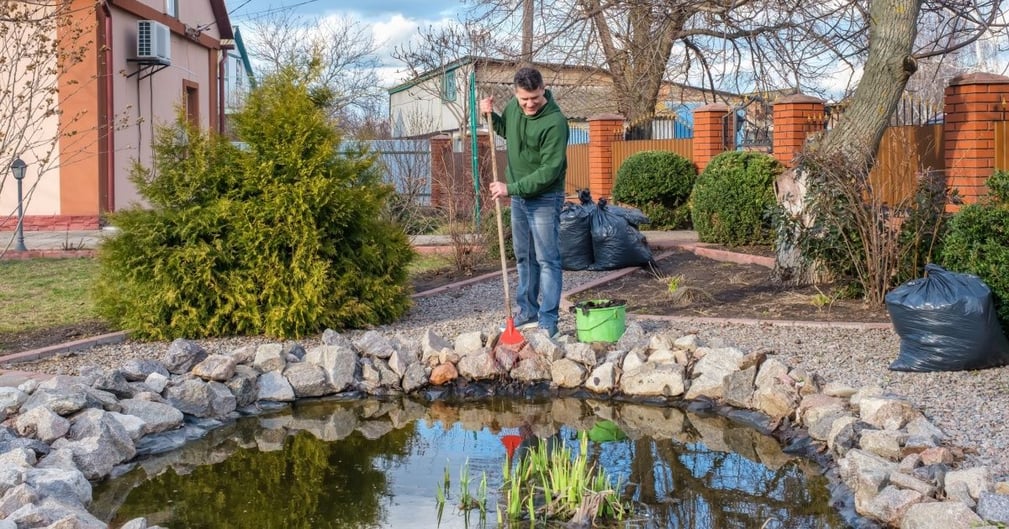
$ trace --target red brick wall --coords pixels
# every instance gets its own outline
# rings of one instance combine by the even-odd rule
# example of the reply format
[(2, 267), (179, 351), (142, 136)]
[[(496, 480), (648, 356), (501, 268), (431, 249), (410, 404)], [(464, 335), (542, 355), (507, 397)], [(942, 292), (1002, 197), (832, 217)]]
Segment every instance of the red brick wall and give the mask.
[(613, 162), (613, 142), (624, 140), (624, 117), (616, 114), (603, 114), (589, 118), (589, 188), (593, 198), (610, 197), (614, 183), (613, 178), (614, 171)]
[[(974, 73), (955, 77), (945, 90), (944, 149), (948, 185), (958, 190), (965, 203), (973, 203), (987, 193), (986, 181), (995, 171), (995, 122), (1009, 119), (1009, 77), (983, 73)], [(952, 204), (950, 209), (957, 209)]]
[(734, 119), (729, 106), (723, 103), (713, 103), (696, 108), (694, 112), (694, 132), (692, 150), (692, 157), (699, 173), (703, 171), (712, 158), (723, 152), (735, 149)]
[(779, 99), (773, 104), (773, 154), (776, 159), (787, 167), (793, 167), (795, 158), (802, 150), (806, 142), (807, 137), (812, 133), (824, 130), (825, 124), (825, 104), (822, 100), (802, 94), (796, 94)]
[[(29, 215), (24, 218), (23, 231), (56, 231), (79, 230), (95, 230), (100, 228), (100, 220), (98, 215)], [(0, 218), (0, 231), (15, 231), (17, 224), (16, 214), (11, 216)]]

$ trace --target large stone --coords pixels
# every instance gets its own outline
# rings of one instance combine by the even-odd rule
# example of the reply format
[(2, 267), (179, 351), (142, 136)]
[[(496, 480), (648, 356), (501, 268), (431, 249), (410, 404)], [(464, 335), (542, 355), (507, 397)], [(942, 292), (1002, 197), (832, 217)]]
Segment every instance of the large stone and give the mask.
[(28, 394), (16, 388), (4, 386), (0, 388), (0, 415), (12, 415), (18, 412), (21, 406), (28, 398)]
[(871, 425), (882, 429), (895, 430), (901, 429), (907, 424), (920, 416), (920, 411), (916, 410), (911, 403), (903, 399), (867, 396), (860, 399), (858, 406), (861, 420)]
[(73, 417), (71, 429), (66, 438), (60, 439), (53, 444), (53, 448), (66, 448), (72, 451), (74, 462), (87, 479), (99, 479), (109, 474), (114, 466), (135, 456), (136, 448), (128, 433), (121, 424), (102, 410), (88, 409)]
[(308, 362), (299, 362), (290, 364), (284, 369), (283, 373), (293, 389), (295, 396), (299, 398), (306, 397), (316, 397), (325, 395), (333, 391), (332, 390), (327, 378), (326, 371), (320, 366), (314, 363)]
[(21, 405), (21, 414), (40, 406), (45, 407), (57, 414), (66, 417), (84, 409), (88, 401), (86, 393), (80, 385), (67, 387), (62, 390), (57, 389), (39, 388)]
[(418, 360), (412, 351), (405, 348), (396, 348), (392, 354), (388, 357), (388, 365), (395, 373), (401, 377), (405, 374), (410, 365), (418, 363)]
[(65, 499), (71, 499), (83, 505), (90, 504), (92, 497), (92, 486), (83, 473), (77, 469), (45, 468), (32, 468), (25, 473), (25, 483), (41, 495)]
[(177, 384), (167, 387), (164, 392), (164, 396), (168, 403), (184, 413), (198, 417), (210, 417), (214, 416), (211, 405), (211, 401), (213, 396), (207, 382), (194, 378), (188, 378)]
[(13, 426), (20, 436), (35, 438), (46, 443), (51, 443), (67, 434), (71, 425), (70, 421), (45, 407), (37, 407), (16, 417)]
[(338, 393), (344, 391), (354, 383), (354, 379), (358, 366), (358, 356), (353, 348), (339, 345), (322, 345), (308, 350), (304, 361), (321, 366), (324, 370), (327, 379), (333, 391)]
[(484, 348), (484, 334), (480, 331), (472, 331), (458, 335), (455, 340), (454, 347), (455, 352), (461, 358), (466, 356), (483, 352)]
[(257, 348), (255, 357), (253, 361), (253, 366), (261, 372), (265, 373), (273, 371), (281, 371), (287, 366), (287, 360), (283, 350), (283, 345), (279, 343), (260, 344)]
[(897, 462), (902, 456), (901, 446), (908, 436), (904, 431), (884, 430), (862, 430), (859, 442), (860, 448), (880, 456)]
[(552, 339), (544, 333), (538, 332), (532, 333), (525, 333), (524, 336), (528, 344), (536, 354), (551, 362), (558, 360), (564, 357), (564, 347), (560, 344)]
[(637, 369), (645, 363), (644, 351), (641, 349), (631, 349), (624, 357), (621, 366), (622, 371), (626, 373)]
[(985, 520), (1009, 525), (1009, 496), (986, 491), (982, 491), (978, 499), (976, 511), (979, 516)]
[(295, 400), (295, 396), (294, 391), (291, 385), (281, 373), (277, 371), (270, 371), (260, 376), (258, 380), (258, 400), (266, 401), (285, 402), (290, 402)]
[(158, 373), (166, 377), (170, 374), (164, 364), (159, 361), (150, 359), (130, 359), (123, 364), (119, 369), (128, 381), (134, 382), (146, 380), (148, 376), (154, 373)]
[(739, 362), (745, 354), (738, 349), (730, 347), (731, 348), (702, 348), (704, 352), (703, 357), (693, 366), (691, 383), (685, 394), (686, 399), (695, 399), (701, 397), (705, 397), (713, 399), (720, 399), (724, 393), (724, 380), (728, 375), (737, 371)]
[(843, 455), (854, 446), (854, 444), (860, 431), (859, 422), (856, 417), (849, 415), (842, 415), (833, 420), (826, 440), (828, 444), (828, 448), (839, 455)]
[(591, 344), (583, 343), (572, 343), (564, 346), (564, 358), (577, 362), (589, 369), (594, 368), (598, 363), (596, 353)]
[(900, 529), (978, 529), (984, 526), (984, 521), (973, 511), (962, 503), (955, 501), (945, 501), (942, 502), (918, 503), (909, 507), (900, 523)]
[(616, 387), (618, 372), (614, 364), (608, 362), (600, 365), (593, 370), (585, 381), (586, 388), (597, 393), (609, 393)]
[(892, 472), (889, 476), (889, 482), (900, 488), (905, 489), (913, 490), (925, 497), (933, 497), (936, 491), (936, 487), (925, 481), (899, 471)]
[(631, 320), (626, 323), (624, 332), (615, 344), (615, 349), (625, 350), (629, 351), (636, 348), (642, 348), (647, 347), (650, 337), (638, 321)]
[(171, 405), (143, 400), (135, 399), (126, 399), (121, 401), (122, 413), (138, 417), (143, 420), (145, 425), (144, 430), (147, 435), (176, 429), (182, 426), (184, 419), (183, 413)]
[(520, 360), (517, 365), (513, 367), (509, 375), (512, 379), (529, 383), (537, 382), (552, 379), (548, 362), (541, 358), (537, 357)]
[(977, 500), (983, 492), (991, 491), (993, 484), (990, 469), (986, 466), (980, 466), (966, 469), (949, 471), (945, 476), (944, 485), (948, 490), (953, 485), (957, 483), (964, 483), (972, 499)]
[(129, 398), (133, 396), (134, 391), (130, 385), (128, 380), (120, 370), (110, 369), (100, 369), (95, 375), (91, 386), (96, 389), (108, 392), (119, 398)]
[(237, 409), (237, 400), (235, 396), (227, 386), (219, 382), (213, 381), (206, 383), (211, 395), (210, 405), (211, 411), (211, 417), (224, 417)]
[(634, 370), (623, 374), (620, 380), (620, 388), (625, 394), (639, 396), (655, 396), (676, 397), (684, 394), (686, 381), (683, 366), (676, 364), (656, 364), (646, 363)]
[(892, 486), (887, 486), (876, 496), (864, 504), (864, 509), (859, 513), (866, 515), (883, 522), (889, 526), (896, 526), (909, 508), (923, 500), (923, 496), (917, 491), (902, 489)]
[(389, 358), (396, 350), (393, 342), (378, 331), (370, 330), (365, 333), (353, 341), (355, 347), (360, 351), (363, 356), (369, 356), (384, 359)]
[(237, 364), (237, 360), (233, 357), (228, 355), (215, 354), (209, 356), (205, 359), (194, 366), (191, 371), (193, 375), (205, 380), (210, 381), (225, 382), (234, 375)]
[(798, 409), (803, 425), (808, 427), (821, 421), (824, 417), (831, 416), (839, 416), (845, 413), (847, 409), (847, 401), (838, 397), (834, 397), (821, 393), (815, 393), (802, 396)]
[(454, 364), (449, 363), (445, 363), (439, 365), (433, 369), (430, 378), (430, 382), (432, 385), (439, 386), (455, 380), (459, 375), (459, 374)]
[(506, 374), (486, 349), (476, 353), (471, 353), (463, 356), (458, 363), (457, 368), (461, 375), (471, 380), (486, 380), (496, 378)]
[(799, 401), (799, 393), (793, 379), (787, 375), (787, 366), (775, 359), (768, 359), (759, 368), (755, 381), (756, 387), (753, 398), (753, 407), (773, 418), (777, 419), (791, 415), (798, 405)]
[(585, 376), (586, 370), (582, 364), (566, 358), (557, 361), (552, 364), (550, 368), (552, 382), (562, 388), (573, 388), (581, 386)]
[(866, 506), (888, 483), (889, 475), (897, 469), (897, 464), (874, 454), (858, 449), (851, 449), (838, 463), (839, 473), (842, 479), (854, 492), (856, 509), (863, 513)]
[(224, 383), (235, 397), (236, 401), (236, 408), (243, 408), (255, 402), (258, 397), (258, 380), (259, 372), (250, 366), (241, 364), (236, 367), (236, 372), (234, 376)]
[(401, 385), (404, 392), (408, 393), (412, 393), (419, 389), (423, 388), (427, 383), (427, 375), (425, 365), (419, 362), (416, 362), (409, 365), (403, 375)]
[(734, 407), (746, 409), (751, 408), (753, 404), (753, 396), (755, 389), (754, 382), (757, 371), (757, 366), (752, 366), (748, 368), (730, 373), (726, 375), (723, 381), (722, 398), (725, 403)]
[(448, 352), (453, 350), (452, 344), (446, 339), (429, 329), (426, 329), (421, 337), (422, 363), (433, 367), (441, 363), (440, 358)]
[(152, 391), (160, 394), (167, 386), (170, 380), (168, 377), (159, 373), (152, 373), (144, 380), (144, 384)]
[(352, 342), (345, 336), (334, 330), (326, 328), (321, 336), (321, 340), (324, 345), (337, 346), (347, 348), (353, 348)]
[(168, 350), (161, 360), (162, 363), (169, 372), (176, 374), (185, 374), (195, 365), (207, 357), (207, 353), (204, 348), (195, 342), (180, 338), (173, 341), (169, 346)]

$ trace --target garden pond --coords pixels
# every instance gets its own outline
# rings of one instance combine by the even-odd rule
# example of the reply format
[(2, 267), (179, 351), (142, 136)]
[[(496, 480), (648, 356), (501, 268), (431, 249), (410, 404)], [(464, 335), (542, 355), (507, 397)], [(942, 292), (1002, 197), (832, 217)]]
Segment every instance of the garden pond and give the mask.
[[(724, 416), (688, 412), (675, 407), (567, 398), (421, 402), (400, 398), (389, 400), (325, 400), (306, 402), (222, 425), (176, 449), (164, 451), (165, 439), (138, 447), (148, 453), (118, 475), (95, 486), (91, 511), (115, 528), (138, 516), (169, 529), (281, 528), (286, 529), (544, 527), (543, 521), (500, 522), (499, 516), (506, 459), (538, 439), (585, 450), (590, 464), (607, 472), (632, 509), (624, 520), (606, 526), (639, 529), (778, 528), (840, 529), (851, 526), (837, 509), (836, 487), (814, 461), (784, 452), (776, 439)], [(486, 498), (487, 511), (458, 509), (463, 489)], [(439, 513), (439, 489), (448, 491), (443, 510)], [(477, 491), (485, 478), (486, 492)]]

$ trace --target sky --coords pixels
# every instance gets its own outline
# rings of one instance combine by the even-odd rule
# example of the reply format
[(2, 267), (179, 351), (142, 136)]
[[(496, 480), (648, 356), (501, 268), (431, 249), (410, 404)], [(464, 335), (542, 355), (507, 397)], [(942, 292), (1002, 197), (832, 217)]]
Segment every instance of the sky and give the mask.
[[(383, 65), (377, 72), (384, 87), (391, 87), (403, 81), (402, 66), (390, 57), (393, 50), (416, 34), (418, 29), (444, 24), (456, 19), (465, 7), (460, 0), (225, 0), (233, 26), (241, 28), (256, 18), (267, 17), (279, 10), (290, 10), (305, 18), (324, 17), (350, 18), (370, 29), (378, 51), (378, 57)], [(243, 37), (247, 40), (255, 37), (243, 31)]]

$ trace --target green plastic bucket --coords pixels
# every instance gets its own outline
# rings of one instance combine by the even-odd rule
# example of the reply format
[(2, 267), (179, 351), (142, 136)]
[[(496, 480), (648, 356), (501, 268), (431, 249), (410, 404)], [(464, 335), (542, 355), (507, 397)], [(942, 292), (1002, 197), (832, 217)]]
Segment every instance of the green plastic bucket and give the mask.
[(575, 313), (577, 336), (578, 340), (583, 343), (596, 342), (617, 342), (625, 331), (626, 309), (624, 300), (614, 300), (600, 299), (580, 302), (573, 306), (571, 310)]

